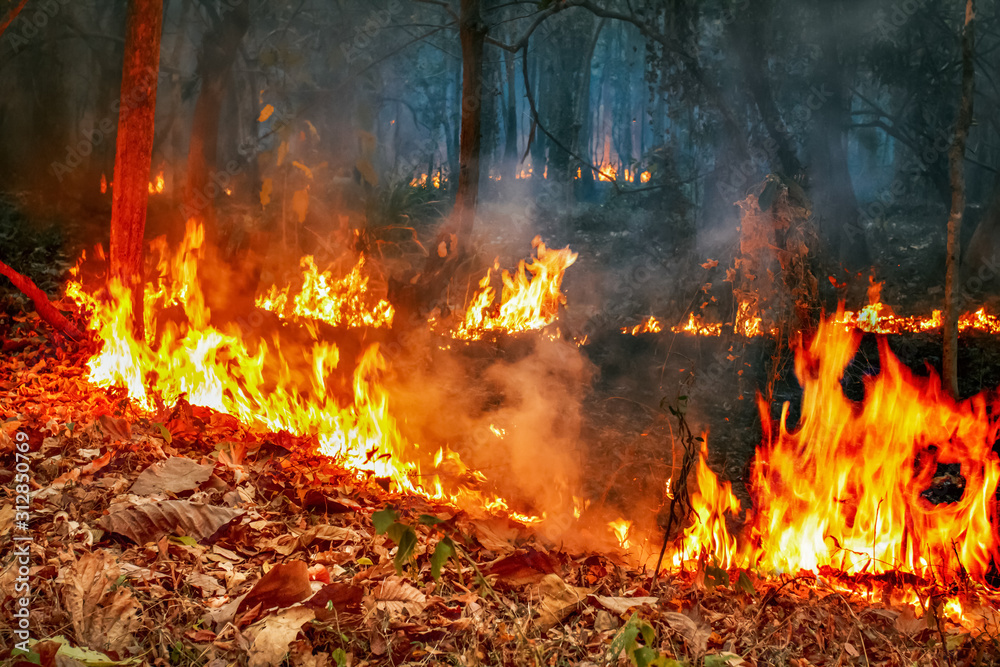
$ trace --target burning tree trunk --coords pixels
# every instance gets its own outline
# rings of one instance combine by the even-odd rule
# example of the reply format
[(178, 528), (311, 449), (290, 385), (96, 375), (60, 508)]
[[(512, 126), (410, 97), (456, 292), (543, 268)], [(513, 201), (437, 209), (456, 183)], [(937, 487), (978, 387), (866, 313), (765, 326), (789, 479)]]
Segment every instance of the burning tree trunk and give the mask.
[(975, 9), (973, 0), (966, 0), (965, 22), (962, 39), (962, 95), (956, 123), (955, 136), (949, 154), (952, 200), (947, 229), (946, 282), (943, 333), (943, 374), (946, 387), (954, 397), (958, 395), (957, 353), (958, 349), (958, 284), (960, 233), (965, 201), (964, 162), (965, 147), (972, 118), (974, 87), (974, 27)]
[[(220, 109), (233, 64), (244, 36), (249, 28), (249, 8), (247, 0), (241, 0), (236, 4), (222, 3), (223, 13), (217, 17), (213, 26), (205, 33), (197, 70), (201, 85), (194, 113), (188, 156), (187, 179), (184, 196), (184, 218), (198, 217), (204, 220), (210, 241), (215, 239), (213, 200), (224, 185), (214, 181), (212, 172), (216, 168)], [(227, 172), (224, 179), (231, 178)]]
[(154, 130), (159, 53), (163, 11), (162, 0), (132, 0), (129, 5), (126, 27), (125, 56), (121, 90), (115, 164), (110, 243), (110, 277), (119, 279), (122, 285), (130, 288), (132, 292), (135, 331), (142, 335), (143, 243)]

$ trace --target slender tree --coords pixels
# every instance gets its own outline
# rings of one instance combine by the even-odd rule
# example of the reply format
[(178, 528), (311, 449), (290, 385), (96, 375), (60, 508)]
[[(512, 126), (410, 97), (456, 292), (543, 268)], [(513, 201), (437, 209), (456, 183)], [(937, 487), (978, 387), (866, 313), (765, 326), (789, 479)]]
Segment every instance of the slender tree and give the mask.
[(131, 289), (133, 298), (134, 328), (138, 335), (142, 335), (143, 247), (154, 129), (159, 53), (163, 13), (162, 0), (130, 0), (127, 14), (124, 64), (120, 97), (119, 117), (113, 187), (113, 197), (110, 242), (110, 277), (116, 278)]
[(961, 100), (956, 123), (955, 136), (949, 152), (950, 176), (952, 195), (951, 209), (947, 227), (946, 281), (943, 332), (943, 371), (946, 387), (954, 397), (958, 397), (958, 376), (957, 367), (958, 345), (958, 318), (960, 233), (965, 203), (965, 184), (964, 171), (965, 149), (973, 112), (974, 82), (974, 27), (975, 13), (974, 0), (966, 0), (965, 19), (962, 38), (962, 77)]

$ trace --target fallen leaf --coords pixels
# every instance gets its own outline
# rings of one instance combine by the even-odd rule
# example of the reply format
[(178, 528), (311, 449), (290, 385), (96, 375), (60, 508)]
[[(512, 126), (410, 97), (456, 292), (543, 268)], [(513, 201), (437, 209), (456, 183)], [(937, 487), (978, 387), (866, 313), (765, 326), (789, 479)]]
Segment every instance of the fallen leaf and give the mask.
[(306, 547), (316, 542), (333, 542), (354, 541), (360, 537), (357, 532), (349, 528), (329, 525), (327, 524), (320, 524), (311, 527), (299, 537), (299, 542), (302, 547)]
[(518, 587), (539, 582), (548, 574), (554, 573), (555, 569), (549, 557), (545, 554), (532, 549), (525, 552), (516, 553), (495, 562), (486, 573), (497, 577), (498, 582), (513, 587)]
[(548, 574), (541, 581), (538, 588), (541, 599), (538, 607), (539, 615), (535, 622), (543, 632), (555, 625), (579, 607), (592, 589), (574, 587), (567, 584), (557, 574)]
[(201, 542), (209, 541), (226, 526), (243, 515), (245, 511), (178, 500), (169, 500), (141, 505), (132, 505), (102, 517), (98, 523), (101, 527), (124, 536), (141, 545), (151, 542), (155, 542), (165, 535), (189, 536)]
[(185, 582), (191, 586), (200, 590), (203, 597), (211, 597), (226, 594), (226, 588), (216, 578), (206, 574), (197, 572), (192, 572), (185, 577)]
[(118, 651), (135, 640), (131, 633), (140, 625), (137, 616), (140, 607), (129, 588), (117, 586), (121, 571), (113, 556), (103, 550), (90, 553), (85, 553), (62, 573), (62, 595), (65, 607), (70, 616), (77, 640), (92, 649)]
[(590, 595), (589, 599), (605, 609), (620, 616), (625, 616), (630, 609), (644, 605), (654, 606), (659, 602), (659, 598), (653, 597), (611, 597), (594, 595)]
[(426, 596), (417, 589), (397, 576), (389, 576), (373, 590), (371, 597), (376, 608), (386, 611), (392, 617), (405, 613), (412, 616), (422, 611), (427, 605)]
[(165, 492), (175, 494), (198, 488), (201, 484), (208, 480), (212, 473), (213, 467), (199, 464), (185, 457), (171, 457), (166, 460), (155, 463), (144, 470), (138, 477), (130, 489), (130, 493), (141, 496), (160, 494)]
[(661, 617), (667, 624), (670, 628), (682, 636), (689, 644), (689, 648), (696, 653), (700, 654), (704, 653), (707, 647), (707, 642), (712, 632), (710, 627), (699, 624), (684, 614), (675, 612), (664, 612)]
[(298, 560), (287, 563), (277, 564), (261, 577), (237, 607), (237, 614), (241, 614), (259, 604), (262, 605), (262, 612), (272, 609), (288, 607), (309, 597), (312, 593), (308, 575), (308, 565), (303, 561)]
[(123, 419), (113, 417), (109, 415), (102, 415), (97, 419), (97, 423), (104, 433), (111, 436), (112, 441), (129, 441), (132, 437), (129, 423)]
[(334, 621), (342, 625), (361, 621), (362, 603), (365, 591), (359, 586), (335, 582), (326, 585), (306, 600), (303, 604), (314, 610), (317, 619), (321, 621)]
[(283, 662), (290, 645), (299, 633), (302, 626), (316, 617), (313, 610), (299, 606), (283, 610), (264, 619), (262, 628), (255, 638), (248, 653), (249, 667), (276, 667)]

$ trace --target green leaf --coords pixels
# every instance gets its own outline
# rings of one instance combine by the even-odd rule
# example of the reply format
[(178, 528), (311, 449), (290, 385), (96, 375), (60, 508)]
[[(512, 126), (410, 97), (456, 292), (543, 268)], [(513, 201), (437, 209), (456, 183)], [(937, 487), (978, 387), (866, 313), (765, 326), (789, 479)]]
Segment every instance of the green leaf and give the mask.
[(398, 543), (398, 547), (396, 555), (394, 559), (394, 565), (398, 574), (402, 574), (403, 566), (409, 562), (411, 558), (418, 539), (416, 533), (412, 528), (407, 526), (403, 532)]
[(330, 655), (333, 660), (338, 667), (346, 667), (347, 663), (347, 657), (346, 653), (341, 647), (332, 651)]
[(11, 658), (17, 658), (21, 661), (28, 662), (32, 664), (41, 665), (41, 656), (36, 652), (33, 649), (26, 652), (21, 649), (15, 648), (11, 653)]
[(637, 614), (633, 614), (612, 640), (609, 647), (610, 657), (609, 662), (616, 662), (623, 651), (631, 653), (636, 649), (637, 645), (636, 640), (640, 633)]
[(714, 565), (707, 565), (705, 569), (705, 575), (704, 580), (707, 588), (712, 589), (718, 586), (728, 586), (731, 582), (727, 571)]
[(392, 525), (398, 520), (400, 514), (390, 507), (383, 510), (376, 512), (372, 515), (373, 524), (377, 534), (385, 534)]
[(435, 581), (440, 580), (441, 571), (443, 566), (447, 561), (455, 552), (454, 545), (450, 538), (446, 537), (438, 541), (431, 559), (431, 573)]
[(367, 557), (363, 557), (356, 559), (356, 563), (360, 565), (369, 566), (369, 567), (373, 565), (373, 561)]
[(172, 444), (172, 437), (169, 431), (163, 423), (154, 423), (153, 425), (159, 428), (162, 439), (168, 444)]
[(736, 588), (741, 591), (755, 597), (757, 593), (747, 573), (741, 570), (736, 584)]
[(649, 646), (644, 646), (635, 650), (632, 657), (636, 667), (650, 667), (656, 659), (660, 657), (657, 650)]
[(441, 519), (435, 516), (427, 514), (421, 514), (418, 518), (418, 522), (423, 525), (431, 526), (440, 524), (445, 522)]
[(729, 652), (724, 652), (720, 654), (705, 655), (704, 662), (705, 667), (726, 667), (731, 664), (746, 664), (739, 655)]
[(197, 540), (189, 536), (183, 535), (185, 536), (170, 536), (168, 539), (173, 542), (183, 545), (193, 547), (197, 546), (198, 544)]

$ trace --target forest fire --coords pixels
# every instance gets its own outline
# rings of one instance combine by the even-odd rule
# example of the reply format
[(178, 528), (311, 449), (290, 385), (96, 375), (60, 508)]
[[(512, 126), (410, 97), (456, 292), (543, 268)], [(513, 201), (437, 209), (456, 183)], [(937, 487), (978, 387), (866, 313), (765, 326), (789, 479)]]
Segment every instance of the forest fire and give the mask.
[(577, 255), (567, 248), (555, 250), (547, 248), (537, 235), (531, 243), (537, 255), (527, 264), (522, 259), (514, 275), (504, 269), (501, 275), (503, 286), (498, 304), (496, 300), (496, 292), (492, 285), (493, 272), (500, 269), (497, 263), (480, 282), (480, 287), (468, 306), (464, 320), (453, 332), (454, 337), (469, 340), (477, 340), (490, 333), (515, 333), (544, 328), (554, 322), (565, 299), (561, 292), (561, 284), (565, 270), (576, 261)]
[(392, 324), (394, 308), (385, 300), (373, 296), (369, 290), (369, 278), (364, 274), (365, 261), (362, 255), (350, 273), (336, 280), (329, 271), (320, 272), (312, 256), (304, 256), (301, 261), (303, 281), (301, 287), (290, 300), (291, 285), (280, 289), (274, 286), (256, 298), (256, 305), (260, 308), (277, 313), (281, 317), (308, 318), (324, 321), (334, 326), (365, 327), (387, 327)]
[[(509, 511), (507, 501), (454, 482), (465, 475), (484, 480), (481, 474), (469, 471), (456, 453), (443, 446), (427, 452), (417, 443), (409, 442), (399, 431), (387, 405), (388, 398), (380, 378), (387, 366), (376, 343), (366, 348), (354, 372), (351, 402), (339, 402), (328, 386), (329, 377), (340, 362), (338, 347), (314, 338), (311, 349), (285, 351), (277, 343), (246, 341), (237, 326), (221, 330), (211, 326), (196, 272), (204, 241), (203, 227), (191, 221), (184, 242), (176, 254), (170, 253), (162, 239), (152, 245), (160, 279), (146, 285), (144, 318), (146, 338), (138, 341), (131, 332), (131, 299), (127, 289), (112, 280), (107, 301), (84, 290), (80, 282), (72, 281), (66, 291), (90, 317), (89, 327), (104, 345), (88, 363), (90, 381), (99, 386), (123, 386), (134, 403), (151, 412), (184, 398), (188, 403), (213, 409), (260, 428), (316, 435), (320, 452), (339, 461), (349, 469), (391, 479), (399, 489), (462, 506), (499, 511), (528, 523), (538, 519)], [(310, 291), (293, 312), (302, 315), (343, 313), (343, 303), (364, 294), (364, 281), (342, 280), (328, 286), (348, 291), (326, 305), (324, 293)], [(163, 313), (170, 307), (183, 309), (185, 322), (162, 321)], [(303, 262), (307, 276), (322, 278), (310, 260)], [(376, 310), (368, 319), (373, 323), (385, 321), (386, 310)], [(335, 321), (349, 325), (355, 321), (341, 317)]]

